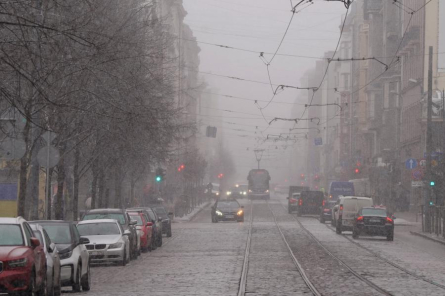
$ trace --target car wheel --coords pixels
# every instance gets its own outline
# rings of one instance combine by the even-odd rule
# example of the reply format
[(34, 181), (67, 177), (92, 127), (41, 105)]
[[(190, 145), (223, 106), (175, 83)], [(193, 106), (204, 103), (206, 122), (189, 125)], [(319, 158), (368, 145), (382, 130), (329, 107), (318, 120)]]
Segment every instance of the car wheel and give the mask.
[(87, 272), (82, 278), (81, 284), (82, 286), (82, 290), (85, 291), (89, 291), (91, 286), (91, 278), (90, 265), (88, 262), (87, 268)]
[(171, 237), (172, 235), (171, 225), (167, 233), (167, 237)]
[(342, 232), (342, 228), (341, 230), (342, 226), (340, 221), (337, 221), (336, 229), (336, 233), (339, 234), (343, 233)]
[(290, 206), (288, 206), (288, 213), (291, 214), (292, 214), (292, 211)]
[(354, 228), (352, 234), (352, 238), (354, 239), (358, 239), (359, 237), (358, 231)]
[(389, 234), (387, 237), (387, 241), (393, 241), (394, 240), (394, 236), (393, 233)]
[(151, 240), (151, 250), (156, 250), (158, 246), (157, 245), (157, 241), (154, 237), (155, 234), (153, 234)]
[(121, 263), (122, 266), (126, 266), (128, 262), (127, 255), (127, 250), (125, 246), (123, 254), (123, 259)]
[(56, 286), (55, 288), (56, 283), (55, 280), (56, 280), (54, 275), (55, 275), (54, 269), (53, 268), (52, 275), (52, 283), (51, 288), (47, 291), (47, 295), (50, 296), (55, 296), (55, 292)]
[(297, 217), (301, 217), (302, 215), (303, 214), (299, 211), (297, 211)]
[(36, 278), (35, 271), (33, 271), (32, 274), (29, 285), (28, 290), (28, 291), (24, 293), (24, 295), (29, 296), (34, 296), (38, 294), (35, 292), (36, 282)]
[(331, 219), (331, 226), (334, 227), (335, 227), (335, 220), (333, 219)]
[(77, 271), (75, 275), (74, 282), (72, 286), (72, 290), (75, 292), (81, 292), (81, 265), (82, 264), (78, 263)]
[(158, 246), (161, 247), (163, 243), (162, 232), (159, 237), (159, 242)]
[(321, 218), (319, 219), (320, 223), (325, 224), (325, 221), (323, 217), (319, 217)]

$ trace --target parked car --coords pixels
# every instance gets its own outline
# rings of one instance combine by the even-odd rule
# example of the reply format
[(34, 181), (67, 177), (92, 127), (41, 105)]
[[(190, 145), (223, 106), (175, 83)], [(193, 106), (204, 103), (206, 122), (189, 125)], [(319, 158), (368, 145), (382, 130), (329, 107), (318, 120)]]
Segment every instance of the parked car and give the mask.
[(355, 239), (359, 238), (360, 235), (379, 236), (385, 236), (389, 242), (394, 240), (394, 221), (395, 217), (388, 217), (388, 214), (385, 208), (368, 207), (364, 207), (359, 210), (354, 221), (353, 228), (353, 233), (352, 237)]
[(298, 202), (300, 198), (300, 193), (293, 193), (291, 197), (287, 197), (288, 201), (288, 213), (290, 214), (295, 211), (297, 210), (298, 206)]
[(31, 227), (36, 238), (38, 238), (46, 256), (47, 272), (46, 276), (47, 280), (47, 292), (49, 296), (57, 296), (61, 295), (61, 265), (58, 251), (56, 246), (51, 240), (46, 232), (42, 226), (37, 224), (30, 224)]
[(169, 218), (173, 216), (173, 213), (167, 211), (163, 206), (158, 205), (156, 206), (152, 206), (153, 211), (154, 210), (158, 217), (162, 219), (162, 232), (164, 235), (165, 233), (167, 237), (172, 237), (171, 218)]
[(336, 204), (333, 209), (333, 224), (335, 225), (337, 234), (341, 234), (343, 230), (344, 231), (352, 231), (356, 214), (361, 208), (366, 207), (372, 207), (373, 203), (372, 199), (367, 197), (343, 196), (338, 199)]
[(130, 219), (129, 215), (125, 210), (121, 209), (94, 209), (87, 212), (82, 218), (83, 221), (87, 220), (106, 219), (113, 219), (117, 220), (122, 227), (123, 227), (124, 231), (129, 231), (130, 233), (128, 234), (130, 242), (130, 259), (136, 259), (140, 253), (140, 247), (138, 250), (139, 243), (138, 238), (136, 227), (136, 221)]
[(36, 238), (29, 224), (21, 217), (15, 218), (0, 218), (0, 293), (11, 293), (9, 294), (21, 293), (26, 296), (37, 295), (46, 296), (47, 292), (47, 286), (46, 282), (47, 276), (46, 272), (47, 266), (45, 255), (43, 247), (38, 238)]
[(130, 218), (137, 221), (136, 228), (137, 230), (140, 234), (140, 239), (141, 243), (140, 244), (141, 250), (145, 252), (151, 250), (152, 243), (152, 227), (153, 223), (149, 220), (147, 215), (146, 215), (142, 212), (129, 212)]
[(81, 221), (77, 224), (77, 228), (81, 236), (89, 239), (90, 243), (85, 246), (89, 253), (91, 262), (92, 263), (119, 263), (124, 266), (130, 261), (130, 249), (129, 232), (126, 233), (120, 224), (115, 219), (100, 219), (96, 220), (89, 220)]
[(332, 219), (332, 208), (335, 206), (336, 202), (337, 201), (329, 200), (324, 200), (321, 208), (319, 221), (324, 224), (327, 221), (331, 221)]
[(40, 221), (30, 222), (33, 224), (39, 224), (44, 228), (52, 242), (56, 244), (59, 254), (61, 266), (62, 287), (71, 286), (74, 292), (89, 291), (91, 286), (90, 259), (85, 244), (89, 244), (90, 242), (87, 238), (81, 237), (76, 227), (73, 222), (49, 220), (47, 221)]
[(150, 249), (154, 250), (158, 247), (162, 247), (162, 219), (158, 217), (151, 207), (141, 207), (139, 208), (135, 208), (127, 209), (128, 212), (140, 212), (144, 213), (147, 217), (149, 222), (152, 222), (152, 233), (153, 241), (152, 248)]
[(220, 221), (233, 221), (244, 222), (244, 207), (239, 204), (237, 200), (218, 200), (212, 208), (211, 215), (212, 223), (216, 223)]

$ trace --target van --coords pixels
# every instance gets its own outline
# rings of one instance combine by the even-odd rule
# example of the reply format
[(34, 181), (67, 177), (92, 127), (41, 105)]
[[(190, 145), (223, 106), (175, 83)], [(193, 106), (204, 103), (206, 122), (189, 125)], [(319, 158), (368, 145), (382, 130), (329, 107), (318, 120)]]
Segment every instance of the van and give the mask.
[(352, 231), (353, 227), (353, 223), (356, 215), (359, 210), (364, 207), (373, 207), (373, 202), (372, 198), (365, 197), (347, 196), (343, 196), (338, 199), (337, 203), (334, 207), (333, 212), (333, 218), (332, 225), (335, 226), (337, 234), (341, 234), (343, 230), (344, 231)]

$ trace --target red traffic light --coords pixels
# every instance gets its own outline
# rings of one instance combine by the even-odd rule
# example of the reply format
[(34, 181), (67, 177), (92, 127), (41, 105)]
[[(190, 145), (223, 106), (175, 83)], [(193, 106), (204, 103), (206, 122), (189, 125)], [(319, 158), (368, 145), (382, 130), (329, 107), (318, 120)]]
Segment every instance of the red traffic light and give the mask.
[(218, 175), (219, 180), (220, 179), (224, 177), (224, 173), (223, 175), (222, 173)]
[(185, 169), (185, 165), (183, 164), (181, 164), (178, 168), (178, 172), (180, 172)]
[(303, 181), (305, 179), (305, 175), (303, 174), (301, 174), (300, 177)]
[(355, 174), (359, 174), (360, 173), (360, 169), (358, 168), (356, 168), (354, 172)]

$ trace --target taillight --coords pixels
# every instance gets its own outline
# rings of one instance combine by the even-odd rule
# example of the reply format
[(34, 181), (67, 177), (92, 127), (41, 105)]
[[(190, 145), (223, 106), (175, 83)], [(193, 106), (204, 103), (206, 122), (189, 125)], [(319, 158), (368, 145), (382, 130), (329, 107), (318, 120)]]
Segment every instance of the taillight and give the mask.
[(327, 212), (331, 211), (329, 210), (331, 209), (325, 209), (322, 211)]
[(299, 199), (299, 206), (302, 206), (303, 202), (303, 200), (301, 199)]
[(389, 218), (391, 217), (386, 217), (386, 222), (391, 223), (393, 223), (393, 219)]
[(296, 203), (298, 201), (296, 199), (292, 198), (290, 200), (289, 198), (289, 202), (292, 204)]
[(340, 205), (340, 211), (343, 211), (343, 205)]
[(326, 201), (324, 200), (323, 199), (322, 206), (325, 206)]
[(359, 216), (356, 220), (357, 221), (363, 221), (363, 216)]

